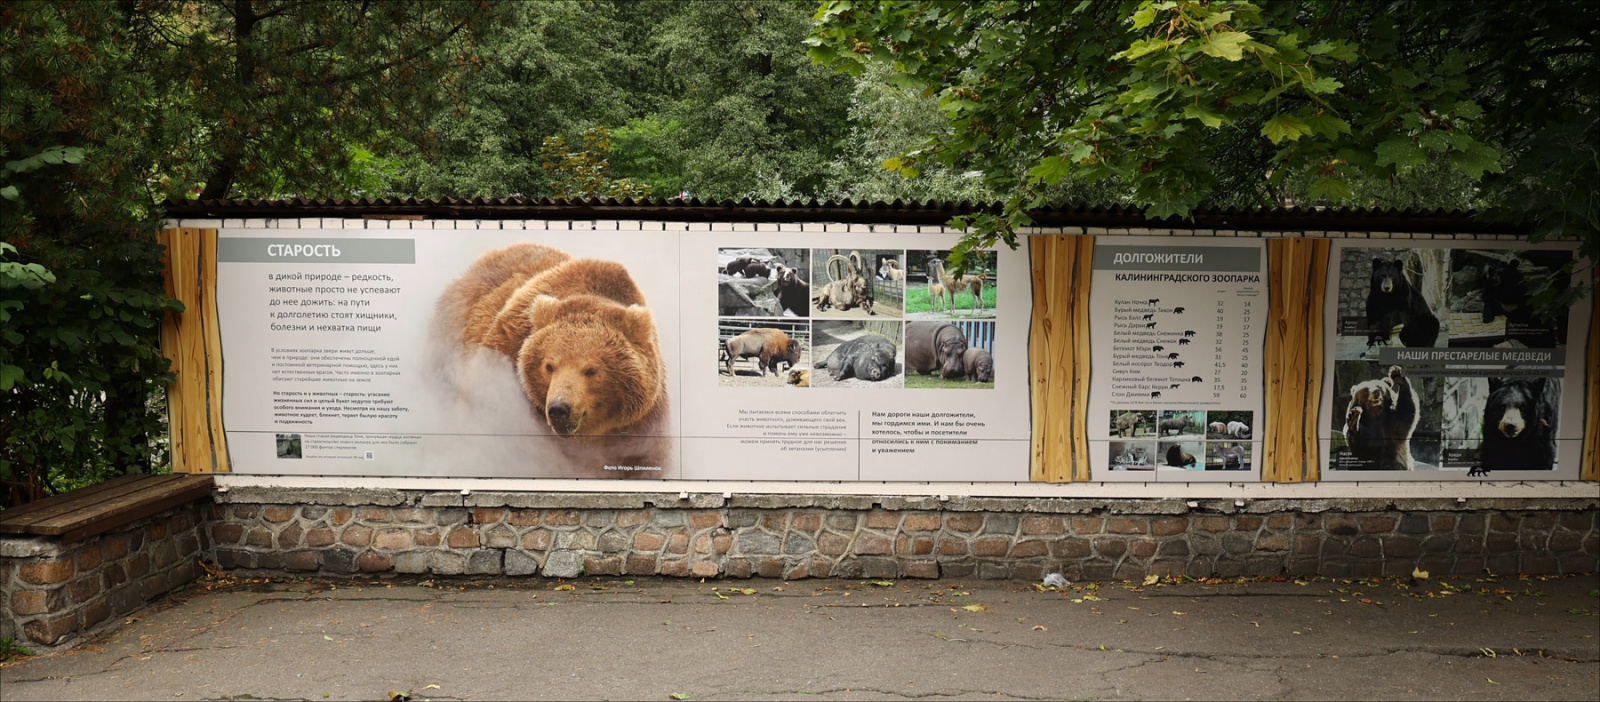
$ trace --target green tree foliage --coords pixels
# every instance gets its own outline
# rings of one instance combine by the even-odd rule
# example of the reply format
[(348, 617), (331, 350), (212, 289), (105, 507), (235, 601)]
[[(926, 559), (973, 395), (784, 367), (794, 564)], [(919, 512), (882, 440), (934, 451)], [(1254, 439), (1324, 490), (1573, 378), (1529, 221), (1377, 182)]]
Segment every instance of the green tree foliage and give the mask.
[(613, 0), (568, 0), (518, 4), (514, 21), (482, 49), (483, 68), (468, 79), (461, 113), (444, 115), (435, 126), (442, 139), (439, 159), (419, 166), (413, 189), (427, 196), (546, 196), (554, 192), (538, 157), (546, 136), (558, 136), (573, 144), (585, 129), (600, 124), (612, 130), (612, 171), (667, 196), (686, 191), (704, 199), (755, 196), (823, 197), (830, 166), (839, 154), (847, 122), (851, 80), (810, 62), (801, 43), (810, 26), (811, 3), (800, 0), (730, 0), (726, 2), (642, 3)]
[(372, 152), (387, 152), (423, 141), (435, 114), (458, 101), (458, 80), (472, 65), (468, 29), (493, 13), (483, 0), (431, 0), (427, 2), (304, 2), (297, 0), (149, 0), (128, 18), (135, 23), (142, 68), (166, 81), (164, 100), (184, 106), (185, 132), (173, 160), (199, 168), (202, 200), (233, 195), (276, 196), (359, 194), (347, 177), (361, 173)]
[(155, 211), (146, 180), (155, 156), (144, 144), (151, 121), (142, 117), (158, 87), (149, 76), (129, 70), (133, 56), (122, 24), (108, 20), (109, 5), (25, 3), (0, 8), (0, 140), (8, 196), (0, 201), (0, 236), (12, 256), (0, 281), (0, 376), (0, 504), (12, 504), (128, 469), (147, 468), (162, 461), (159, 415), (148, 406), (164, 386), (167, 365), (151, 339), (162, 312), (172, 304), (160, 292), (159, 255), (149, 222)]
[(309, 3), (292, 0), (84, 0), (68, 3), (26, 2), (0, 5), (0, 231), (0, 316), (0, 505), (9, 505), (120, 473), (156, 469), (167, 463), (162, 406), (169, 366), (156, 345), (161, 315), (180, 309), (163, 291), (160, 246), (155, 242), (163, 200), (174, 195), (344, 195), (387, 180), (374, 149), (421, 143), (425, 115), (450, 98), (450, 84), (473, 63), (465, 39), (472, 24), (492, 15), (492, 8), (476, 0), (421, 3)]
[(581, 148), (570, 150), (564, 138), (557, 136), (546, 137), (541, 150), (541, 166), (549, 179), (552, 196), (565, 199), (584, 198), (642, 198), (652, 194), (651, 186), (634, 183), (627, 179), (612, 179), (608, 158), (611, 148), (610, 131), (602, 127), (593, 127), (583, 133)]
[(1016, 227), (1028, 224), (1027, 210), (1054, 201), (1050, 187), (1066, 181), (1107, 184), (1154, 216), (1185, 215), (1202, 206), (1374, 204), (1396, 190), (1412, 190), (1422, 197), (1465, 191), (1467, 201), (1530, 224), (1537, 235), (1570, 234), (1584, 237), (1591, 261), (1599, 254), (1594, 189), (1571, 187), (1600, 177), (1593, 99), (1598, 9), (1589, 3), (1561, 0), (1523, 4), (1306, 0), (1257, 4), (1232, 0), (1127, 0), (1120, 2), (1021, 0), (977, 2), (825, 0), (817, 14), (820, 23), (808, 41), (814, 59), (858, 76), (876, 64), (892, 69), (891, 83), (936, 97), (951, 126), (894, 164), (905, 171), (928, 162), (970, 163), (1006, 201), (1002, 213), (973, 217), (966, 246), (1013, 238)]
[(464, 77), (460, 104), (436, 114), (432, 127), (437, 140), (437, 151), (413, 157), (396, 188), (425, 197), (481, 197), (538, 196), (550, 193), (540, 154), (546, 136), (577, 139), (584, 129), (597, 125), (620, 125), (647, 110), (653, 82), (645, 55), (639, 50), (670, 3), (626, 3), (590, 0), (513, 3), (502, 27), (478, 46), (478, 70)]

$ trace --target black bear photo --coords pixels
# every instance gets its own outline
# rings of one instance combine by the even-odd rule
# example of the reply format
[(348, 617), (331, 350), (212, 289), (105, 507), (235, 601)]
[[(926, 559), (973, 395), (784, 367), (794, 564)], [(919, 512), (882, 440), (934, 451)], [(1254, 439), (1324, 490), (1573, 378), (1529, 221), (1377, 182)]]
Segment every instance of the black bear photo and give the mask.
[(1483, 305), (1482, 322), (1492, 322), (1496, 317), (1504, 315), (1508, 320), (1527, 316), (1526, 308), (1528, 295), (1527, 282), (1519, 269), (1520, 260), (1513, 256), (1509, 261), (1492, 263), (1483, 276), (1482, 295)]
[(1369, 292), (1366, 301), (1366, 313), (1369, 332), (1368, 345), (1387, 344), (1393, 328), (1400, 326), (1399, 341), (1407, 347), (1428, 347), (1434, 345), (1441, 327), (1439, 318), (1430, 310), (1419, 288), (1421, 275), (1420, 270), (1408, 270), (1404, 259), (1388, 259), (1373, 257)]
[(1480, 454), (1480, 471), (1509, 470), (1553, 470), (1556, 462), (1556, 445), (1557, 415), (1560, 398), (1560, 378), (1540, 378), (1488, 379), (1490, 393), (1485, 406)]
[(1448, 303), (1451, 310), (1447, 327), (1450, 347), (1477, 347), (1559, 348), (1566, 345), (1568, 322), (1566, 310), (1541, 308), (1541, 300), (1565, 291), (1570, 287), (1573, 253), (1566, 250), (1461, 249), (1452, 252)]

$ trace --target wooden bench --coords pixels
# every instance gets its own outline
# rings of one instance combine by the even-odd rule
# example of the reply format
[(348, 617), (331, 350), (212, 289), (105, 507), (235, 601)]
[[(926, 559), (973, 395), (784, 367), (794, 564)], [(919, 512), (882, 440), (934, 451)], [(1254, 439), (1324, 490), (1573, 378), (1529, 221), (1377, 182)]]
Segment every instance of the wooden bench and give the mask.
[(103, 533), (204, 497), (212, 491), (214, 482), (211, 475), (168, 474), (123, 476), (99, 484), (30, 503), (0, 512), (0, 534), (50, 536), (66, 544)]

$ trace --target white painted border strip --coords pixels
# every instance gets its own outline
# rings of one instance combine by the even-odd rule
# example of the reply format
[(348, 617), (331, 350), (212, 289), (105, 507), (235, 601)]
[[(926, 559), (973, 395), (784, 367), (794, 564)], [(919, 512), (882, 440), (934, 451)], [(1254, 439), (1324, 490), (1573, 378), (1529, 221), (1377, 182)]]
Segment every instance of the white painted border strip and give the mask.
[(216, 474), (218, 487), (266, 487), (300, 489), (389, 489), (431, 491), (646, 493), (672, 492), (758, 494), (939, 496), (1089, 499), (1416, 499), (1594, 499), (1596, 486), (1575, 481), (1537, 482), (1331, 482), (1288, 484), (1260, 483), (869, 483), (709, 481), (673, 480), (669, 481), (475, 478), (351, 477), (274, 476)]

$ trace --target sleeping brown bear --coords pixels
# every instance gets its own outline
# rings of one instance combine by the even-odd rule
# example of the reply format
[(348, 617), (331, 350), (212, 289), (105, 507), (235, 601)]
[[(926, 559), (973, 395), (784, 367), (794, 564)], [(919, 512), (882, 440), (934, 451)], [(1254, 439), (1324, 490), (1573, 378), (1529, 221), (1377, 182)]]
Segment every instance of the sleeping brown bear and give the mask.
[(539, 426), (561, 440), (555, 446), (575, 467), (590, 469), (612, 464), (661, 466), (669, 456), (670, 442), (663, 437), (669, 411), (665, 371), (653, 318), (638, 287), (621, 263), (592, 259), (575, 259), (550, 247), (525, 242), (484, 254), (441, 295), (435, 317), (434, 335), (454, 347), (441, 361), (445, 379), (463, 399), (486, 395), (484, 384), (499, 380), (480, 371), (467, 371), (481, 349), (508, 359), (530, 410), (539, 418)]

